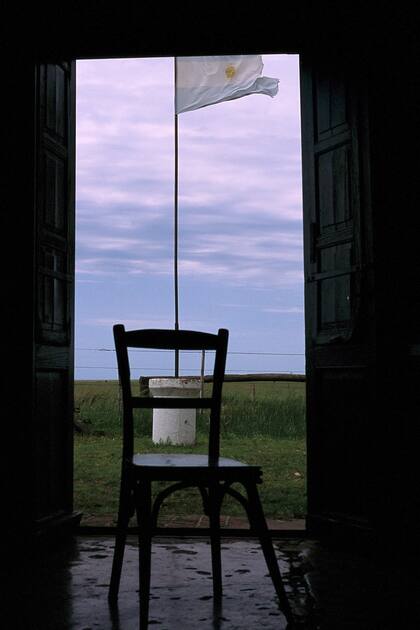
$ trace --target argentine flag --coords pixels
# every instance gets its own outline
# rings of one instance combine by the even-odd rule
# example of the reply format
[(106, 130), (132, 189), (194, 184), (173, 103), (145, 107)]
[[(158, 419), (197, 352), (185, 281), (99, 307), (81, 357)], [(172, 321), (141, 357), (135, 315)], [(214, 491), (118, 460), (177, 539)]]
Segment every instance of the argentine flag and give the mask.
[(240, 56), (176, 57), (175, 114), (197, 109), (221, 102), (235, 99), (252, 94), (264, 94), (274, 97), (278, 91), (278, 79), (261, 76), (263, 68), (262, 56), (258, 55), (244, 55)]

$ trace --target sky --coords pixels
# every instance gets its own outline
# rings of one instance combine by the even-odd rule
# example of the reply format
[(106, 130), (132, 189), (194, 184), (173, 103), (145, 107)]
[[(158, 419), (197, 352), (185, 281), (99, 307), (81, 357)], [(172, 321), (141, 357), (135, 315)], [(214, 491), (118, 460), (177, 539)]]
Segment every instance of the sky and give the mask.
[[(230, 329), (227, 373), (284, 372), (304, 373), (303, 245), (298, 55), (263, 55), (263, 75), (280, 79), (276, 97), (257, 94), (179, 114), (179, 311), (181, 328), (216, 332), (221, 327)], [(152, 58), (77, 61), (76, 197), (76, 284), (75, 379), (117, 379), (112, 326), (123, 322), (127, 328), (174, 328), (173, 226), (174, 193), (174, 58)], [(173, 375), (173, 358), (171, 353), (143, 352), (133, 357), (133, 375)], [(195, 356), (182, 355), (180, 374), (194, 374), (200, 368)]]

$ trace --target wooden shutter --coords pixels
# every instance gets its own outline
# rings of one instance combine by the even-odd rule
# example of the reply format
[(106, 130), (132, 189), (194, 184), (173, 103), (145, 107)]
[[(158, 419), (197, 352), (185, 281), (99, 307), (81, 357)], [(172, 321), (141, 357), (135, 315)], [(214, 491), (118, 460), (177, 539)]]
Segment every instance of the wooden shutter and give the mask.
[(305, 264), (306, 341), (307, 361), (308, 499), (308, 526), (314, 528), (335, 523), (369, 527), (372, 477), (369, 463), (373, 430), (371, 409), (373, 376), (373, 305), (371, 301), (371, 242), (368, 170), (367, 114), (364, 84), (357, 72), (350, 71), (334, 59), (307, 59), (304, 55), (301, 59), (301, 82)]
[(72, 513), (73, 474), (73, 329), (74, 292), (75, 140), (75, 63), (42, 64), (37, 68), (36, 183), (36, 262), (35, 266), (36, 306), (35, 345), (35, 417), (33, 434), (35, 465), (34, 514), (39, 526), (54, 519), (61, 519)]

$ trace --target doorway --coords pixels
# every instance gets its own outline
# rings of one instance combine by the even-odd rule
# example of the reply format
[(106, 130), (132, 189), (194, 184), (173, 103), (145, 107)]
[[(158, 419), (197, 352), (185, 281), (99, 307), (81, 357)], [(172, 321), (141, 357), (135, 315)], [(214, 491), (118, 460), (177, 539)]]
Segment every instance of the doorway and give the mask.
[[(118, 391), (111, 333), (113, 322), (122, 321), (129, 327), (173, 327), (172, 226), (173, 184), (173, 58), (77, 61), (77, 228), (76, 251), (76, 426), (75, 507), (83, 509), (89, 521), (113, 519), (117, 510), (105, 506), (111, 489), (118, 487), (119, 457)], [(231, 329), (228, 375), (304, 373), (303, 270), (299, 80), (298, 55), (265, 55), (264, 74), (280, 78), (279, 94), (273, 99), (258, 95), (183, 114), (180, 118), (180, 327), (213, 330), (223, 325)], [(275, 484), (265, 502), (272, 517), (302, 517), (306, 512), (305, 487), (305, 414), (304, 382), (253, 381), (227, 384), (226, 390), (232, 401), (232, 410), (226, 414), (226, 438), (249, 440), (241, 457), (247, 460), (263, 434), (272, 431), (273, 444), (260, 443), (260, 455), (271, 451), (271, 458), (282, 464), (284, 491), (278, 491), (275, 468), (269, 475)], [(137, 376), (172, 373), (171, 357), (150, 353), (139, 359)], [(248, 409), (251, 404), (262, 419), (261, 428), (235, 426), (238, 404)], [(82, 465), (103, 460), (104, 473), (93, 494), (94, 472)], [(192, 373), (192, 357), (183, 356), (180, 373)], [(281, 452), (274, 449), (280, 438), (289, 447)], [(101, 446), (101, 455), (92, 455), (96, 443)], [(111, 408), (113, 419), (104, 420)], [(279, 415), (285, 418), (282, 429)]]

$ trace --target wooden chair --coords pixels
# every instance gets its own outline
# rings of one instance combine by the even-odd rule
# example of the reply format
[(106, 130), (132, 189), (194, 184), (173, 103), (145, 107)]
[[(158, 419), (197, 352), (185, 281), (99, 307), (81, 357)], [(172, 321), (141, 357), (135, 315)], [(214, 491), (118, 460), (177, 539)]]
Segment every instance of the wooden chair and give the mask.
[[(258, 535), (270, 575), (279, 599), (280, 607), (289, 622), (293, 620), (257, 489), (257, 484), (261, 483), (262, 472), (260, 467), (225, 458), (219, 456), (219, 440), (221, 401), (227, 349), (228, 331), (222, 328), (215, 334), (182, 330), (159, 330), (155, 329), (126, 331), (123, 325), (114, 325), (114, 334), (123, 407), (123, 444), (122, 467), (117, 531), (109, 593), (109, 603), (115, 603), (118, 595), (129, 518), (136, 512), (139, 535), (140, 621), (140, 629), (147, 628), (148, 620), (151, 567), (151, 547), (152, 537), (156, 530), (159, 509), (164, 499), (176, 490), (197, 486), (202, 496), (204, 511), (209, 517), (214, 601), (219, 603), (222, 593), (220, 510), (224, 495), (229, 494), (240, 502), (248, 515), (251, 532)], [(131, 388), (128, 348), (144, 348), (184, 350), (215, 350), (212, 396), (208, 398), (156, 398), (133, 396)], [(133, 454), (133, 409), (141, 409), (160, 408), (210, 408), (208, 454)], [(174, 482), (152, 501), (152, 481)], [(239, 481), (246, 490), (246, 497), (230, 486)]]

